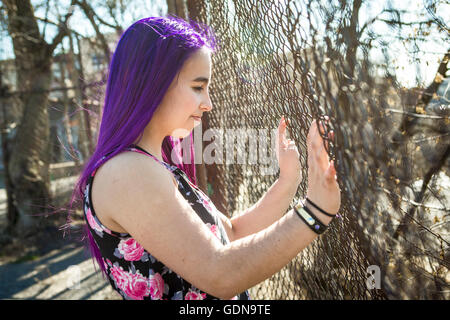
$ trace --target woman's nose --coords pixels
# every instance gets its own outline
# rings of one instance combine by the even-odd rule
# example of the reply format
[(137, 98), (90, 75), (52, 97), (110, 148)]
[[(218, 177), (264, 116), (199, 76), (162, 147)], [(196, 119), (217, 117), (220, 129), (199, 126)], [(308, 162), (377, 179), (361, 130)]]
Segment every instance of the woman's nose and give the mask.
[(207, 102), (203, 103), (201, 108), (205, 111), (207, 111), (208, 112), (212, 110), (212, 103), (210, 98), (208, 96), (208, 98)]
[(212, 105), (210, 104), (203, 104), (201, 108), (203, 111), (208, 112), (212, 110)]

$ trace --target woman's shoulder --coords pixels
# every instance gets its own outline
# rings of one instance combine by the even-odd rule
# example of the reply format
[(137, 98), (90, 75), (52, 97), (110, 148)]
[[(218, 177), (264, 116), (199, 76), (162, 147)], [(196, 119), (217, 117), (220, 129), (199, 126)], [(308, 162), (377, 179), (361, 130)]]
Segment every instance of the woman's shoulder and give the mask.
[(133, 198), (128, 200), (138, 193), (144, 184), (153, 193), (167, 184), (161, 183), (163, 181), (170, 178), (170, 172), (155, 160), (148, 156), (133, 152), (122, 152), (108, 160), (97, 169), (91, 187), (92, 204), (98, 217), (106, 227), (118, 232), (127, 232), (115, 221), (114, 217), (124, 210), (123, 204), (133, 202)]
[(113, 190), (115, 186), (128, 188), (126, 190), (132, 190), (136, 180), (145, 179), (147, 183), (153, 183), (158, 184), (159, 180), (164, 177), (166, 178), (171, 175), (171, 172), (161, 163), (149, 156), (135, 152), (121, 152), (108, 160), (99, 167), (96, 172), (94, 178), (95, 184), (103, 190)]

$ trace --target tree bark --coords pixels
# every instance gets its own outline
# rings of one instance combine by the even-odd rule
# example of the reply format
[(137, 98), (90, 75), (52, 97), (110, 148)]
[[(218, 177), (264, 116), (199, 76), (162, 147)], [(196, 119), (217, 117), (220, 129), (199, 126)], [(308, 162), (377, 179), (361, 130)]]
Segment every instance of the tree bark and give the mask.
[(8, 133), (10, 122), (10, 116), (8, 116), (7, 108), (10, 107), (8, 97), (8, 86), (3, 86), (1, 70), (0, 71), (0, 102), (2, 114), (1, 133), (1, 141), (2, 155), (4, 178), (4, 182), (6, 194), (7, 210), (7, 225), (5, 230), (7, 234), (11, 234), (14, 230), (10, 228), (15, 225), (18, 214), (14, 199), (14, 195), (12, 192), (10, 175), (9, 174), (9, 168), (10, 150), (11, 142), (9, 138)]
[(168, 10), (168, 14), (173, 14), (185, 20), (187, 20), (188, 13), (187, 10), (186, 1), (184, 0), (167, 0)]
[[(81, 53), (75, 56), (72, 34), (69, 34), (69, 41), (70, 47), (68, 57), (68, 64), (69, 72), (73, 85), (79, 87), (79, 89), (75, 89), (75, 102), (77, 108), (81, 107), (85, 108), (83, 102), (85, 94), (84, 82), (83, 67), (81, 59)], [(85, 124), (90, 122), (85, 120), (87, 117), (89, 121), (89, 113), (84, 110), (80, 110), (80, 111), (76, 113), (74, 117), (78, 120), (79, 124), (78, 135), (78, 148), (82, 156), (83, 161), (90, 156), (92, 148), (91, 132), (90, 127)], [(79, 65), (79, 71), (75, 66), (75, 62), (77, 58)], [(80, 51), (80, 43), (78, 40), (78, 46)]]
[[(47, 106), (48, 102), (48, 91), (50, 87), (52, 75), (51, 70), (53, 51), (67, 33), (65, 27), (60, 28), (52, 43), (48, 44), (41, 36), (30, 0), (4, 0), (3, 2), (7, 10), (8, 20), (8, 31), (12, 39), (17, 73), (17, 82), (21, 87), (21, 91), (26, 92), (20, 95), (20, 100), (23, 106), (23, 114), (15, 136), (9, 164), (9, 172), (11, 180), (11, 188), (16, 202), (17, 214), (15, 225), (11, 228), (21, 236), (25, 236), (39, 227), (42, 221), (40, 217), (48, 212), (50, 197), (49, 160), (50, 162), (49, 136), (50, 132)], [(70, 11), (65, 17), (64, 26), (72, 13)]]
[[(91, 127), (90, 115), (85, 109), (85, 101), (87, 97), (86, 91), (86, 87), (82, 57), (81, 50), (81, 42), (79, 39), (78, 35), (75, 34), (76, 39), (79, 50), (77, 57), (79, 64), (79, 72), (78, 79), (79, 81), (81, 105), (83, 109), (80, 113), (80, 127), (85, 129), (83, 134), (84, 138), (84, 143), (82, 146), (83, 152), (90, 155), (94, 152), (94, 144), (92, 132)], [(101, 116), (100, 110), (98, 110), (98, 115)]]
[[(63, 122), (64, 132), (66, 136), (68, 146), (67, 148), (71, 156), (77, 165), (79, 165), (79, 161), (76, 155), (75, 151), (75, 147), (73, 143), (71, 123), (69, 116), (70, 112), (70, 101), (67, 89), (62, 91), (63, 96), (62, 100), (63, 104)], [(60, 69), (61, 77), (59, 80), (60, 85), (62, 88), (66, 86), (65, 77), (66, 79), (66, 71), (67, 63), (65, 50), (64, 49), (60, 60), (58, 64)]]

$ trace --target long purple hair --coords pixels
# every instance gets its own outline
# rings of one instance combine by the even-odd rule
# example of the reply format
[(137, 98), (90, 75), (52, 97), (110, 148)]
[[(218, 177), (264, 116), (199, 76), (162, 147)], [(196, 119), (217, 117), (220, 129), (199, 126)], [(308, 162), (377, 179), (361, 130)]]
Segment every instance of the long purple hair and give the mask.
[[(132, 24), (122, 35), (114, 52), (109, 69), (103, 110), (96, 148), (89, 160), (87, 160), (73, 191), (70, 206), (72, 208), (74, 201), (78, 202), (82, 201), (87, 181), (90, 175), (107, 160), (121, 152), (127, 147), (142, 138), (143, 132), (163, 98), (172, 81), (176, 77), (186, 60), (197, 50), (206, 45), (213, 53), (216, 49), (217, 44), (212, 30), (205, 25), (193, 21), (187, 22), (175, 16), (151, 17), (139, 20)], [(182, 162), (182, 156), (180, 146), (182, 139), (175, 138), (168, 136), (164, 138), (162, 146), (162, 156), (164, 161), (183, 170), (193, 183), (197, 184), (194, 160), (193, 133), (183, 139), (189, 139), (190, 163), (186, 164)], [(102, 274), (106, 277), (106, 270), (99, 250), (86, 224), (83, 230), (88, 248), (100, 267)], [(69, 209), (67, 228), (71, 220)], [(172, 157), (178, 158), (173, 161)]]

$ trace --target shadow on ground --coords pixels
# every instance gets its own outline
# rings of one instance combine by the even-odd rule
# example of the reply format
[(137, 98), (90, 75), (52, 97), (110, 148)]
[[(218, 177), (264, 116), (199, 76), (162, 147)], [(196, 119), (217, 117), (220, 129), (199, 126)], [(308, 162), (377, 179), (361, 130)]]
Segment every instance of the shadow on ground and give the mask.
[[(52, 299), (85, 300), (121, 299), (120, 295), (113, 290), (108, 282), (102, 278), (100, 272), (96, 270), (88, 252), (80, 241), (72, 239), (64, 239), (59, 227), (66, 222), (64, 215), (56, 216), (49, 218), (45, 226), (38, 232), (32, 236), (21, 239), (13, 239), (5, 244), (0, 245), (0, 299)], [(58, 208), (67, 200), (73, 187), (74, 177), (56, 180), (52, 182), (52, 192)], [(6, 229), (6, 194), (4, 189), (0, 189), (0, 234)], [(83, 222), (82, 218), (78, 217), (78, 223)]]
[(58, 249), (54, 249), (41, 257), (36, 258), (31, 261), (26, 261), (17, 263), (13, 262), (7, 263), (0, 265), (0, 299), (59, 299), (80, 300), (103, 299), (120, 299), (120, 296), (113, 291), (108, 283), (103, 279), (98, 271), (94, 269), (94, 266), (84, 247), (73, 244), (68, 244)]

